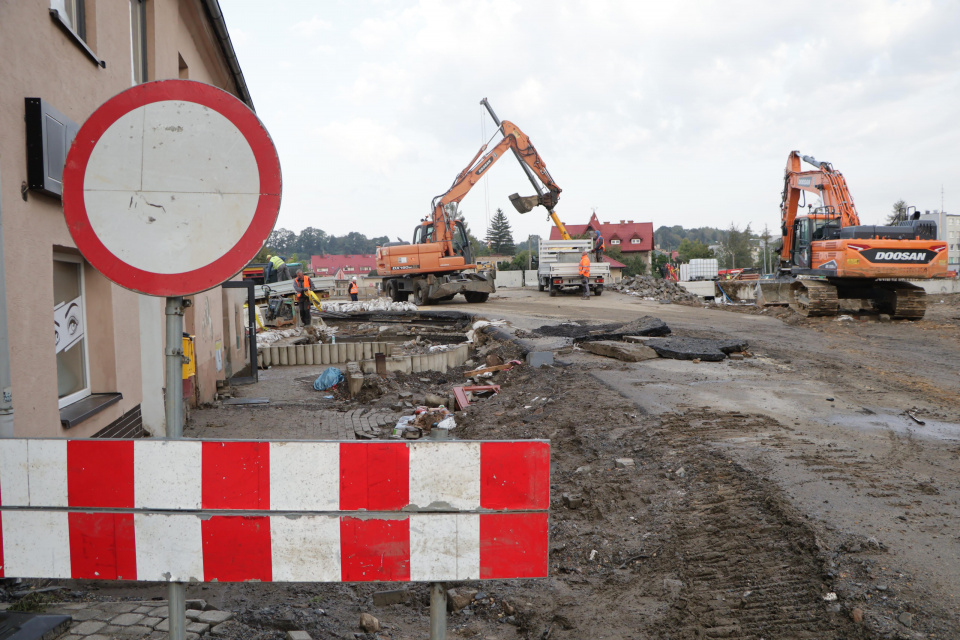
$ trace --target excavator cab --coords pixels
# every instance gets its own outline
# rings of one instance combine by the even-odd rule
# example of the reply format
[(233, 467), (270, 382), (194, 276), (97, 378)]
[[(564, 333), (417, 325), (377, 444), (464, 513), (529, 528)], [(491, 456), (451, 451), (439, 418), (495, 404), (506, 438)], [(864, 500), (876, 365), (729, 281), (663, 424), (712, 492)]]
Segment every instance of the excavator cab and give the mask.
[(811, 246), (814, 224), (814, 219), (806, 217), (798, 217), (794, 223), (793, 236), (794, 234), (791, 258), (792, 264), (798, 268), (803, 269), (809, 269), (811, 264)]
[(794, 222), (791, 263), (800, 269), (810, 269), (812, 265), (812, 242), (835, 239), (840, 236), (841, 228), (841, 220), (832, 207), (822, 207), (815, 210), (808, 216), (797, 217)]
[[(470, 245), (469, 238), (463, 223), (461, 220), (454, 220), (454, 230), (452, 242), (453, 254), (464, 258), (464, 264), (472, 264), (472, 250)], [(434, 235), (435, 227), (433, 222), (423, 222), (415, 228), (413, 239), (413, 244), (421, 244), (436, 242)]]
[(412, 244), (422, 244), (430, 242), (433, 242), (433, 238), (434, 226), (432, 222), (425, 222), (418, 225), (415, 229)]

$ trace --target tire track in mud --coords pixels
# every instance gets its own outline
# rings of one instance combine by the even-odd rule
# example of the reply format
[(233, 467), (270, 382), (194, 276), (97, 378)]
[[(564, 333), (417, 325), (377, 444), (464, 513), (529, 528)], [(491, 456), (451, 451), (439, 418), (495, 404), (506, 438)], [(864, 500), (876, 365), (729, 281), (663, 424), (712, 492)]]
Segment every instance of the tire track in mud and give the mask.
[(688, 499), (679, 506), (673, 539), (667, 550), (680, 560), (679, 576), (686, 588), (671, 617), (684, 638), (801, 638), (836, 639), (856, 637), (859, 630), (835, 607), (823, 600), (822, 568), (814, 534), (777, 495), (732, 461), (701, 443), (705, 440), (720, 439), (734, 422), (738, 432), (770, 429), (766, 421), (735, 414), (718, 419), (699, 421), (682, 416), (665, 416), (659, 432), (668, 448), (684, 452), (683, 477)]

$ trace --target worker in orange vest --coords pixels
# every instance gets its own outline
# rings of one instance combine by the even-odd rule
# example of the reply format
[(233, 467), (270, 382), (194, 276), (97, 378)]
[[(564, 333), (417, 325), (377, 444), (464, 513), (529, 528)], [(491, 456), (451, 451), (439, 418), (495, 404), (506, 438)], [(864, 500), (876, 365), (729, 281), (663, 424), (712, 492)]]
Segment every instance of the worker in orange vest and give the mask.
[(311, 289), (310, 280), (308, 276), (304, 275), (302, 269), (298, 269), (294, 281), (295, 299), (299, 312), (302, 326), (310, 326), (312, 322), (310, 311), (310, 302), (307, 294)]
[(583, 280), (583, 293), (582, 297), (585, 299), (589, 299), (589, 288), (588, 284), (590, 272), (590, 260), (588, 251), (584, 249), (579, 265), (579, 274)]
[(352, 279), (349, 289), (349, 293), (351, 300), (355, 302), (358, 301), (358, 296), (359, 290), (356, 275)]

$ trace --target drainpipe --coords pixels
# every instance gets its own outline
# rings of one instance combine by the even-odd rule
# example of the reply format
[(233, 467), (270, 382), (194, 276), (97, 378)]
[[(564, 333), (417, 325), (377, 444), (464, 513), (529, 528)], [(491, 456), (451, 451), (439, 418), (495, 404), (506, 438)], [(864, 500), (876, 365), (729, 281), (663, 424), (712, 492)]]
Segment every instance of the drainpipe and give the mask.
[(14, 412), (12, 398), (7, 313), (7, 301), (5, 280), (2, 202), (2, 197), (0, 197), (0, 437), (14, 437)]
[(217, 39), (234, 79), (240, 99), (248, 105), (255, 112), (254, 106), (234, 49), (218, 0), (203, 0), (203, 4), (212, 22)]

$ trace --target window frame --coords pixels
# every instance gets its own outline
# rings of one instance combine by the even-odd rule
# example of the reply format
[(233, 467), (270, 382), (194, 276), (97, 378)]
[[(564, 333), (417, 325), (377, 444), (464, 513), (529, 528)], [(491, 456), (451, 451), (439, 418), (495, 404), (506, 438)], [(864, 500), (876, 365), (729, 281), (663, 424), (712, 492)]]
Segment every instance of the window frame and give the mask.
[(617, 239), (611, 239), (610, 241), (611, 245), (619, 245), (621, 244), (621, 240)]
[(631, 240), (631, 244), (642, 244), (643, 240), (642, 238), (632, 238)]
[(75, 0), (77, 9), (76, 12), (76, 25), (72, 25), (68, 16), (62, 15), (60, 11), (54, 4), (56, 0), (49, 0), (49, 13), (51, 17), (77, 45), (99, 68), (106, 68), (106, 62), (97, 56), (86, 41), (87, 30), (86, 25), (86, 13), (85, 0)]
[(73, 263), (79, 265), (80, 285), (80, 295), (82, 302), (82, 311), (84, 334), (82, 347), (84, 351), (83, 357), (84, 367), (84, 388), (78, 391), (58, 399), (58, 409), (62, 409), (92, 395), (92, 387), (90, 378), (89, 335), (87, 320), (87, 302), (85, 290), (85, 262), (82, 257), (66, 253), (53, 252), (53, 261)]
[[(149, 81), (147, 58), (147, 33), (146, 22), (147, 18), (145, 0), (130, 0), (130, 6), (131, 10), (130, 17), (131, 55), (131, 77), (132, 87)], [(134, 16), (136, 12), (139, 25), (140, 65), (136, 61), (137, 40), (135, 36), (135, 26)], [(138, 71), (141, 77), (138, 81), (137, 77)]]

